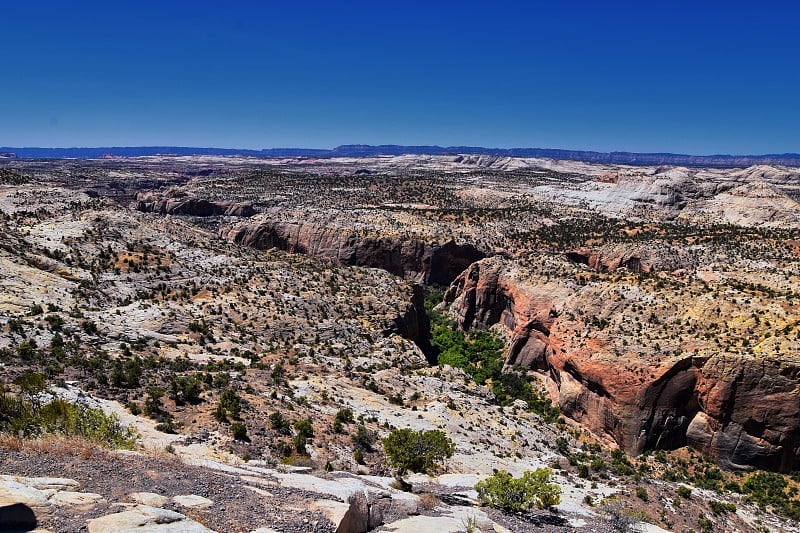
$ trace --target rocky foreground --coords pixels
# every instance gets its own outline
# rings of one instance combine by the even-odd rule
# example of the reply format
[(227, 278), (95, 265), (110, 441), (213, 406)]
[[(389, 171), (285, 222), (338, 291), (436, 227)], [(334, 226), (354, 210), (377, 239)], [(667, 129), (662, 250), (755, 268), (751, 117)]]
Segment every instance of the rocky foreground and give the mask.
[[(0, 450), (0, 464), (6, 473), (0, 477), (0, 504), (18, 506), (13, 510), (0, 506), (4, 525), (8, 525), (14, 515), (19, 523), (35, 524), (38, 531), (69, 532), (154, 531), (209, 532), (320, 532), (375, 531), (398, 532), (425, 531), (463, 531), (466, 523), (472, 521), (483, 531), (563, 531), (579, 524), (584, 532), (601, 531), (599, 522), (592, 527), (586, 516), (563, 513), (556, 515), (545, 512), (522, 521), (476, 507), (475, 493), (470, 487), (458, 487), (458, 477), (453, 475), (446, 484), (429, 483), (426, 487), (434, 492), (411, 494), (398, 491), (390, 486), (392, 479), (335, 472), (322, 475), (303, 468), (273, 469), (257, 462), (231, 464), (226, 462), (204, 460), (193, 466), (167, 454), (151, 455), (110, 453), (105, 451), (68, 442), (52, 442), (33, 450)], [(53, 472), (59, 472), (62, 477), (52, 477)]]

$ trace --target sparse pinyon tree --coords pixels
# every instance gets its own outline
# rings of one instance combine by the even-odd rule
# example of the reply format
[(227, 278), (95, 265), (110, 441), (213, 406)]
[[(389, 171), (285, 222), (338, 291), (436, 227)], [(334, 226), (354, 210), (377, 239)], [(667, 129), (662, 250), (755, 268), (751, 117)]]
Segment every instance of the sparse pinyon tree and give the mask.
[(396, 479), (403, 490), (410, 490), (411, 485), (403, 480), (403, 476), (409, 471), (417, 473), (429, 473), (435, 471), (446, 458), (452, 457), (454, 450), (454, 445), (451, 439), (439, 430), (425, 430), (415, 431), (409, 428), (393, 430), (386, 438), (382, 439), (385, 454), (390, 465), (396, 468)]

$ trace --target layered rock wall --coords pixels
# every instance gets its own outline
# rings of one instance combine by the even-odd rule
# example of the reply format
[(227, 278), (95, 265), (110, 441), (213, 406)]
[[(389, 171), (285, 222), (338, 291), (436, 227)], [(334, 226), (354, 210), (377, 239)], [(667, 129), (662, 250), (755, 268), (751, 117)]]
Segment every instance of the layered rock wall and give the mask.
[(139, 211), (173, 215), (185, 215), (202, 217), (217, 216), (231, 216), (248, 217), (255, 214), (253, 206), (247, 203), (215, 202), (175, 192), (163, 195), (155, 193), (137, 193), (132, 207)]
[(353, 229), (333, 224), (329, 225), (295, 220), (280, 221), (274, 220), (262, 220), (223, 229), (222, 236), (228, 240), (257, 249), (275, 248), (292, 253), (300, 253), (331, 260), (348, 265), (379, 268), (413, 281), (429, 284), (447, 285), (470, 264), (484, 257), (484, 253), (469, 244), (459, 244), (453, 241), (441, 242), (430, 242), (419, 239), (407, 239), (365, 234)]

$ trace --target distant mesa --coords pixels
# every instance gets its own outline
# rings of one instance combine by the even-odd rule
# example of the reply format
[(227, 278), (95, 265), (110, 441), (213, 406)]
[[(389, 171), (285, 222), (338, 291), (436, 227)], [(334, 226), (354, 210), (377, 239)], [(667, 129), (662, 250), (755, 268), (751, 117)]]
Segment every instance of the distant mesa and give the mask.
[(642, 166), (675, 165), (694, 167), (747, 167), (755, 165), (772, 165), (800, 167), (800, 154), (734, 155), (697, 155), (661, 153), (609, 152), (539, 148), (492, 148), (469, 146), (454, 146), (360, 145), (350, 144), (330, 149), (284, 148), (272, 148), (259, 150), (163, 146), (74, 148), (0, 147), (0, 151), (12, 153), (21, 158), (102, 158), (112, 153), (116, 157), (134, 157), (163, 155), (190, 156), (204, 155), (221, 156), (243, 156), (265, 158), (304, 157), (365, 157), (395, 155), (422, 155), (451, 156), (456, 154), (465, 155), (485, 155), (524, 158), (544, 158), (581, 161), (591, 163), (637, 165)]

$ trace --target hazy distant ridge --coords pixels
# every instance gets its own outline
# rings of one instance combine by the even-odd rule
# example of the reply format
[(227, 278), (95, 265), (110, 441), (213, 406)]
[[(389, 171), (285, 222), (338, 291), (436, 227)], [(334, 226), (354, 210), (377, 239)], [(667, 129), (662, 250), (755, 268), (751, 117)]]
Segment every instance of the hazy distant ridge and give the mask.
[(98, 158), (107, 155), (130, 157), (165, 154), (184, 155), (241, 155), (259, 157), (347, 157), (412, 154), (425, 155), (461, 154), (483, 154), (503, 156), (565, 159), (599, 163), (609, 163), (639, 165), (663, 165), (741, 167), (762, 164), (800, 167), (800, 154), (734, 155), (694, 155), (662, 153), (606, 152), (533, 148), (512, 148), (508, 149), (460, 146), (442, 147), (438, 146), (366, 145), (342, 145), (333, 149), (277, 148), (258, 150), (161, 146), (145, 147), (48, 148), (27, 147), (23, 148), (0, 147), (0, 152), (14, 154), (21, 158)]

